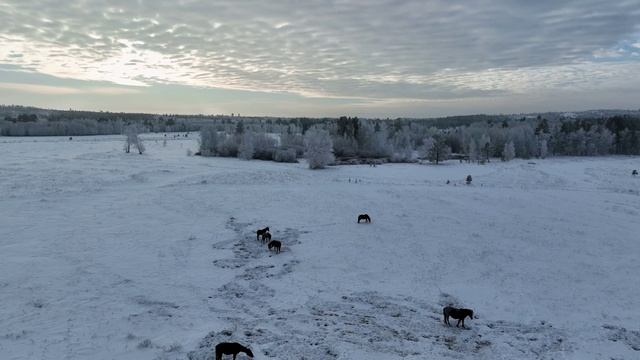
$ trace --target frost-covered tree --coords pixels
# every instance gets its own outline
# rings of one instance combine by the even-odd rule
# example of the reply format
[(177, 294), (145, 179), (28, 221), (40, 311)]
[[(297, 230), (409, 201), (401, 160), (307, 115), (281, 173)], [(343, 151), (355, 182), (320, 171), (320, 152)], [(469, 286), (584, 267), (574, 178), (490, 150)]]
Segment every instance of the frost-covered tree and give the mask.
[(213, 125), (203, 126), (200, 132), (200, 141), (199, 139), (200, 147), (200, 153), (204, 156), (215, 156), (218, 152), (219, 138), (217, 128)]
[(307, 131), (304, 137), (305, 155), (308, 161), (310, 169), (319, 169), (324, 167), (334, 161), (333, 148), (332, 141), (328, 131), (315, 126), (307, 130)]
[(480, 152), (482, 153), (485, 161), (489, 162), (490, 155), (491, 151), (491, 141), (490, 137), (486, 134), (483, 134), (480, 139), (478, 144)]
[(371, 121), (361, 121), (358, 133), (357, 141), (358, 147), (358, 153), (360, 156), (378, 158), (387, 157), (391, 155), (392, 151), (391, 147), (388, 143), (388, 132), (386, 126), (381, 126), (377, 123), (375, 124)]
[(130, 153), (130, 150), (132, 146), (138, 150), (139, 154), (143, 154), (145, 150), (145, 146), (139, 136), (140, 131), (141, 133), (141, 128), (135, 125), (130, 125), (125, 128), (125, 140), (124, 149), (126, 153)]
[(422, 157), (428, 159), (432, 149), (434, 145), (434, 141), (433, 137), (429, 136), (423, 140), (423, 144), (421, 148)]
[(240, 144), (238, 148), (238, 158), (249, 160), (253, 159), (255, 151), (254, 145), (253, 132), (247, 131), (242, 134), (242, 139)]
[(479, 160), (480, 158), (480, 154), (477, 143), (476, 143), (475, 139), (471, 138), (469, 141), (468, 149), (468, 153), (469, 161), (470, 161), (474, 162)]
[(274, 153), (277, 148), (277, 140), (268, 134), (264, 130), (260, 130), (262, 131), (253, 134), (253, 143), (255, 151), (254, 158), (264, 160), (273, 160)]
[(502, 159), (505, 161), (509, 161), (515, 158), (515, 146), (513, 142), (514, 141), (508, 141), (504, 146), (502, 154)]
[(446, 138), (440, 134), (436, 134), (432, 137), (426, 138), (424, 141), (424, 148), (425, 154), (429, 161), (434, 162), (437, 164), (442, 161), (448, 159), (451, 153), (451, 149), (446, 142)]
[(216, 148), (217, 154), (218, 156), (227, 157), (237, 157), (240, 141), (240, 136), (236, 134), (232, 134), (228, 135), (223, 135)]
[(279, 147), (282, 149), (295, 149), (296, 155), (303, 155), (304, 151), (303, 137), (300, 133), (298, 127), (295, 125), (289, 125), (281, 132), (280, 137), (280, 143)]
[(334, 150), (336, 156), (341, 157), (355, 156), (358, 152), (358, 148), (357, 141), (353, 138), (346, 136), (342, 135), (338, 135), (333, 138)]
[(413, 160), (413, 149), (411, 137), (411, 129), (407, 126), (403, 126), (400, 130), (396, 132), (393, 138), (393, 150), (392, 161), (401, 162), (405, 162)]
[(538, 156), (543, 159), (547, 157), (548, 153), (548, 143), (546, 139), (544, 138), (540, 138), (538, 144), (538, 150), (539, 148)]

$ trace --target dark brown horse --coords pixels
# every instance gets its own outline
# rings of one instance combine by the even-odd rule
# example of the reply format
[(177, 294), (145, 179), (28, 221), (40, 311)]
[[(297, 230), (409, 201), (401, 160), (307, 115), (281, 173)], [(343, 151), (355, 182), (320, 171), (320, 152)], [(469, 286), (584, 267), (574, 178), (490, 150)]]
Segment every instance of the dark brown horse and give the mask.
[(271, 241), (271, 234), (268, 232), (262, 234), (262, 241), (266, 241), (267, 242)]
[(233, 359), (235, 360), (238, 354), (238, 353), (242, 352), (246, 354), (249, 358), (253, 358), (253, 354), (250, 349), (238, 343), (233, 342), (233, 343), (223, 342), (218, 344), (215, 348), (216, 354), (216, 360), (222, 360), (222, 355), (233, 355)]
[(451, 317), (458, 320), (456, 327), (458, 327), (461, 323), (463, 328), (465, 328), (464, 321), (466, 317), (473, 318), (473, 310), (469, 309), (459, 309), (448, 306), (444, 308), (443, 307), (444, 323), (450, 326), (449, 317)]
[(364, 220), (366, 224), (367, 223), (371, 223), (371, 219), (368, 214), (360, 214), (357, 221), (359, 224), (361, 220)]
[(272, 248), (274, 248), (277, 254), (280, 253), (281, 247), (281, 242), (277, 240), (273, 240), (268, 243), (268, 249), (271, 251)]
[(257, 230), (257, 240), (260, 240), (260, 237), (263, 236), (264, 238), (264, 234), (269, 232), (269, 227), (265, 227), (267, 228)]

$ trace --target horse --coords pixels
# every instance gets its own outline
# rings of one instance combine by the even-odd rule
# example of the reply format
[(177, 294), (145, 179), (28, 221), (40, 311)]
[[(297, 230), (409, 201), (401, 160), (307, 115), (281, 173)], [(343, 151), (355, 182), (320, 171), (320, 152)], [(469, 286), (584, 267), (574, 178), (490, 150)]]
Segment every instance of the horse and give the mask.
[(638, 174), (638, 170), (633, 169), (635, 170), (632, 171), (632, 175), (635, 176), (639, 175)]
[(271, 241), (271, 234), (268, 232), (264, 232), (266, 233), (263, 233), (262, 237), (262, 241), (269, 242)]
[(263, 236), (264, 238), (264, 234), (269, 232), (269, 227), (265, 227), (267, 228), (257, 230), (257, 240), (260, 240), (260, 236)]
[(222, 360), (222, 355), (233, 355), (233, 359), (235, 360), (239, 352), (243, 352), (250, 358), (252, 359), (254, 355), (250, 349), (240, 344), (235, 342), (231, 343), (227, 342), (223, 342), (218, 344), (215, 348), (216, 354), (216, 360)]
[(280, 253), (281, 247), (281, 242), (277, 240), (273, 240), (268, 243), (268, 248), (270, 252), (272, 248), (274, 248), (276, 252), (276, 254)]
[(448, 306), (444, 308), (443, 307), (444, 323), (450, 326), (449, 317), (451, 317), (458, 320), (457, 327), (462, 323), (462, 328), (465, 328), (464, 321), (467, 316), (471, 319), (473, 318), (473, 310), (469, 309), (459, 309)]
[(357, 221), (359, 224), (361, 220), (364, 220), (366, 224), (367, 223), (371, 223), (371, 219), (368, 214), (360, 214)]

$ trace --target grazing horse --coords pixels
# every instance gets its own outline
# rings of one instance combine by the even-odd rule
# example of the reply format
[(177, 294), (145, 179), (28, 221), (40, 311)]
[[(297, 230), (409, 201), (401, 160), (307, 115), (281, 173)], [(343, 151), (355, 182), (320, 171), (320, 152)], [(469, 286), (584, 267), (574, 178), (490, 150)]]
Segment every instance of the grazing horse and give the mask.
[(257, 230), (257, 240), (260, 240), (260, 236), (263, 236), (264, 238), (264, 234), (269, 232), (269, 227), (265, 227), (267, 228)]
[(277, 254), (280, 253), (281, 247), (281, 242), (277, 240), (273, 240), (268, 243), (268, 248), (270, 252), (272, 248), (275, 248), (275, 250)]
[(235, 360), (238, 353), (243, 352), (249, 357), (253, 359), (253, 354), (250, 349), (238, 343), (233, 343), (223, 342), (218, 344), (215, 348), (216, 354), (216, 360), (222, 360), (223, 354), (228, 355), (233, 355), (233, 359)]
[(467, 316), (471, 319), (473, 318), (473, 310), (469, 309), (459, 309), (448, 306), (444, 308), (443, 307), (444, 323), (450, 326), (449, 317), (451, 317), (458, 320), (456, 327), (458, 327), (461, 323), (463, 328), (465, 328), (464, 321)]
[(271, 234), (269, 232), (265, 232), (264, 234), (263, 232), (262, 239), (263, 241), (270, 242), (271, 240)]
[(361, 220), (364, 220), (366, 224), (367, 223), (371, 223), (371, 219), (368, 214), (360, 214), (357, 221), (359, 224)]
[(638, 170), (633, 169), (635, 170), (632, 171), (632, 175), (635, 176), (639, 175), (638, 174)]

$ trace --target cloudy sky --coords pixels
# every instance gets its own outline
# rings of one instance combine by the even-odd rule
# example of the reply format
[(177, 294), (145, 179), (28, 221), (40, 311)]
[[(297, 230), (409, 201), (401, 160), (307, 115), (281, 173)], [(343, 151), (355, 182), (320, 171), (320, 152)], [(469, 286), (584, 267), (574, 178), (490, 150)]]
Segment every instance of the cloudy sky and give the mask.
[(374, 117), (419, 117), (479, 113), (500, 113), (607, 108), (639, 109), (640, 100), (640, 0), (592, 1), (535, 0), (490, 1), (292, 0), (207, 0), (1, 0), (0, 5), (0, 104), (32, 105), (51, 108), (170, 113), (239, 113), (246, 115), (305, 116), (356, 115)]

